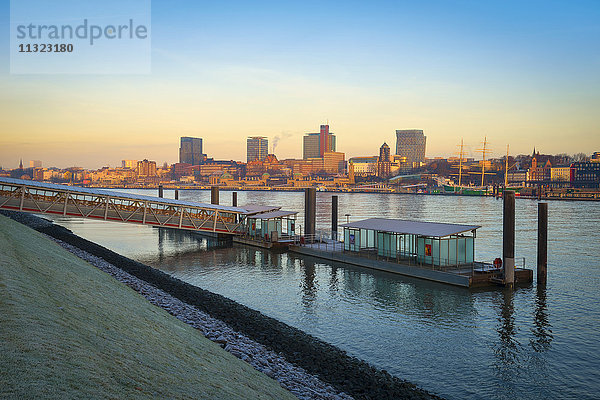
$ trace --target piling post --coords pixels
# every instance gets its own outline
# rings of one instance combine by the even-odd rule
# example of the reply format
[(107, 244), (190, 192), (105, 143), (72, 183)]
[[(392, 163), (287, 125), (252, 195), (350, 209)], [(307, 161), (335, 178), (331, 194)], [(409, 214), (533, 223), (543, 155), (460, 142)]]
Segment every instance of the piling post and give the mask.
[(233, 207), (237, 207), (237, 192), (233, 192), (232, 195), (232, 205)]
[(219, 205), (219, 188), (216, 186), (211, 186), (211, 204), (215, 205)]
[(334, 240), (337, 240), (338, 222), (338, 196), (333, 194), (332, 199), (332, 206), (331, 213), (332, 211), (331, 220), (331, 226), (332, 234), (331, 238)]
[(158, 196), (159, 198), (163, 198), (163, 185), (159, 185), (158, 188)]
[(178, 200), (179, 198), (179, 193), (178, 189), (175, 189), (174, 196), (175, 200)]
[(548, 203), (538, 203), (538, 236), (537, 259), (537, 285), (545, 285), (547, 281), (547, 240), (548, 218)]
[(504, 277), (504, 281), (507, 286), (511, 286), (514, 284), (515, 262), (515, 251), (514, 253), (515, 245), (515, 191), (505, 191), (503, 201), (503, 255)]
[(305, 235), (307, 236), (315, 234), (316, 220), (316, 188), (306, 188), (305, 191)]

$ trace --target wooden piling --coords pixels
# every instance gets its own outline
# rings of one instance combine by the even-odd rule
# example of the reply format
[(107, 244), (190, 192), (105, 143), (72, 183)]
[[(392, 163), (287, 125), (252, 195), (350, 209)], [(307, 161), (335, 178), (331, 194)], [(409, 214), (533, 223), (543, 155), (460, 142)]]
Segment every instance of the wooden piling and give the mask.
[(215, 205), (219, 205), (219, 188), (216, 186), (211, 186), (211, 204)]
[(548, 203), (538, 203), (538, 234), (537, 257), (537, 285), (545, 285), (547, 281), (547, 240), (548, 218)]
[(163, 198), (163, 185), (159, 185), (158, 188), (158, 196), (159, 198)]
[(504, 277), (504, 283), (509, 286), (514, 285), (515, 265), (515, 202), (515, 191), (504, 191), (503, 212), (503, 255)]
[(232, 205), (233, 207), (237, 207), (237, 192), (233, 192), (232, 195)]
[(175, 200), (178, 200), (179, 198), (179, 193), (178, 189), (175, 189), (174, 196)]
[(305, 235), (307, 236), (315, 234), (316, 222), (316, 188), (306, 188), (305, 191)]
[(332, 206), (331, 213), (332, 211), (331, 220), (331, 226), (332, 234), (331, 238), (334, 240), (337, 240), (338, 222), (338, 196), (333, 194), (332, 199)]

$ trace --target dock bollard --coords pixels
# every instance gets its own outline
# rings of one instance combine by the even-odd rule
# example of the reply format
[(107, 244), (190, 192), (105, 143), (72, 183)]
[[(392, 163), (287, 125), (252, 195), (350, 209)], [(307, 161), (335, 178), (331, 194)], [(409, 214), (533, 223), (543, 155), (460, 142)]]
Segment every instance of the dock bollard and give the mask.
[(316, 221), (316, 188), (306, 188), (305, 191), (305, 236), (315, 235)]
[(547, 240), (548, 218), (548, 203), (538, 203), (538, 227), (537, 262), (537, 285), (545, 285), (547, 281)]
[(504, 277), (504, 283), (509, 286), (514, 285), (515, 265), (515, 261), (514, 257), (515, 253), (515, 191), (505, 191), (503, 205), (503, 255)]
[(333, 194), (332, 199), (332, 206), (331, 213), (332, 211), (331, 220), (331, 228), (332, 232), (331, 237), (332, 240), (337, 240), (338, 222), (338, 196)]
[(211, 186), (211, 204), (215, 205), (219, 205), (219, 188), (216, 186)]

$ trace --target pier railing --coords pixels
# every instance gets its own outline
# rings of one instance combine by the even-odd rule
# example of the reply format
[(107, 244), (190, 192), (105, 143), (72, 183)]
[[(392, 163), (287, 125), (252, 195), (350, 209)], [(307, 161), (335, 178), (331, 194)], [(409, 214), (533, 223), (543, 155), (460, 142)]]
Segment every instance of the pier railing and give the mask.
[[(344, 242), (331, 239), (331, 235), (326, 232), (320, 232), (314, 235), (294, 236), (294, 245), (308, 247), (326, 253), (331, 253), (333, 259), (335, 259), (334, 254), (340, 255), (349, 254), (357, 257), (394, 263), (445, 272), (457, 273), (461, 275), (473, 276), (475, 273), (484, 274), (488, 273), (493, 274), (498, 273), (499, 268), (494, 265), (494, 261), (479, 261), (463, 263), (450, 263), (445, 260), (437, 260), (435, 264), (424, 262), (419, 259), (416, 254), (409, 254), (398, 252), (382, 251), (376, 248), (364, 248), (357, 251), (349, 251), (344, 249)], [(525, 268), (526, 262), (525, 257), (515, 258), (515, 268)]]

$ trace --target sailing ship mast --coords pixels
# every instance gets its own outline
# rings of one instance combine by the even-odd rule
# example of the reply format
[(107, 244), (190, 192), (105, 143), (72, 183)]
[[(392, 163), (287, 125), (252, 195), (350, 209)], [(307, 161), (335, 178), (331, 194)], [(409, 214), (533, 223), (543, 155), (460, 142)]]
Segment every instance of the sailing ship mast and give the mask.
[(463, 138), (461, 138), (460, 150), (459, 157), (459, 187), (461, 186), (462, 174), (462, 170), (463, 152)]
[(483, 148), (484, 149), (479, 149), (476, 151), (482, 152), (483, 157), (482, 164), (482, 169), (481, 176), (482, 174), (481, 184), (482, 188), (484, 186), (485, 170), (485, 162), (486, 154), (492, 151), (488, 149), (487, 148), (487, 137), (484, 137)]

